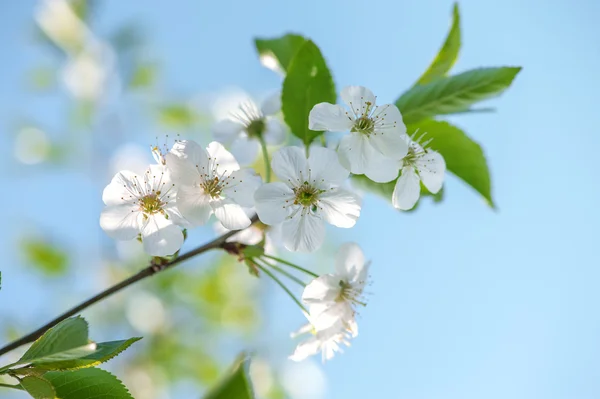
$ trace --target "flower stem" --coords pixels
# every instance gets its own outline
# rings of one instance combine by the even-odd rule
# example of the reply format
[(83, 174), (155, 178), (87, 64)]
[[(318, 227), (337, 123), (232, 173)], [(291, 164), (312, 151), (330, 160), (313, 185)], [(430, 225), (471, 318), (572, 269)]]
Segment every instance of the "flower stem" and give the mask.
[[(92, 297), (62, 314), (38, 329), (8, 344), (0, 349), (0, 356), (5, 354), (21, 346), (34, 341), (40, 337), (48, 330), (62, 321), (79, 313), (83, 310), (98, 302), (99, 302), (129, 286), (139, 281), (171, 268), (195, 256), (213, 249), (221, 248), (228, 238), (237, 233), (237, 230), (233, 230), (222, 235), (209, 242), (181, 255), (178, 257), (166, 263), (158, 263), (152, 262), (144, 269), (124, 280)], [(257, 223), (258, 219), (256, 215), (251, 218), (251, 224)]]
[(271, 169), (269, 160), (269, 156), (266, 143), (264, 137), (261, 135), (259, 135), (259, 140), (261, 147), (263, 156), (263, 160), (265, 169), (265, 177), (266, 183), (269, 183), (271, 179)]
[(8, 384), (0, 383), (0, 387), (9, 388), (20, 390), (25, 390), (19, 385), (12, 385)]
[(264, 254), (263, 253), (263, 257), (270, 259), (271, 259), (280, 263), (287, 265), (314, 277), (319, 277), (319, 275), (311, 271), (299, 266), (292, 263), (276, 257), (270, 255)]
[(253, 260), (252, 263), (256, 266), (263, 272), (266, 274), (278, 284), (290, 297), (305, 313), (308, 313), (308, 311), (289, 289), (285, 286), (281, 280), (280, 280), (272, 273), (265, 267), (257, 263)]
[(265, 265), (270, 267), (281, 274), (287, 277), (291, 280), (295, 282), (303, 287), (307, 286), (306, 285), (302, 280), (285, 270), (281, 268), (266, 261), (265, 259), (255, 258), (255, 262), (261, 259), (263, 267), (265, 267)]

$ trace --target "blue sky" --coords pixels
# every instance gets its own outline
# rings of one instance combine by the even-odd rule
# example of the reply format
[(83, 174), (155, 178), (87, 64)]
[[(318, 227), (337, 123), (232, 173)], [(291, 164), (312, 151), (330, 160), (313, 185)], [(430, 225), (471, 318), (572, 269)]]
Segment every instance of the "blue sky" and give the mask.
[[(447, 180), (445, 201), (440, 205), (426, 203), (412, 214), (394, 212), (383, 200), (367, 197), (357, 228), (348, 231), (332, 230), (336, 241), (356, 240), (372, 260), (372, 295), (360, 318), (361, 334), (349, 351), (323, 368), (329, 380), (327, 398), (368, 398), (373, 397), (467, 399), (576, 399), (597, 398), (600, 394), (600, 374), (599, 255), (595, 247), (600, 198), (596, 168), (600, 118), (598, 107), (600, 56), (598, 21), (600, 3), (589, 0), (576, 2), (531, 0), (461, 1), (463, 48), (455, 72), (482, 66), (516, 65), (525, 67), (510, 90), (502, 97), (489, 102), (498, 112), (449, 118), (484, 146), (492, 174), (496, 211), (491, 211), (473, 191), (451, 175)], [(125, 21), (135, 20), (146, 28), (150, 44), (149, 53), (162, 61), (165, 91), (183, 96), (235, 85), (257, 95), (278, 87), (280, 78), (258, 64), (252, 42), (253, 36), (276, 36), (289, 31), (308, 35), (322, 48), (339, 88), (352, 83), (370, 87), (383, 102), (391, 102), (418, 77), (434, 55), (447, 32), (452, 2), (443, 0), (399, 1), (240, 1), (198, 2), (194, 1), (136, 2), (105, 1), (97, 27), (100, 34)], [(24, 37), (34, 4), (30, 0), (0, 4), (0, 40), (6, 56), (0, 66), (0, 124), (3, 156), (1, 180), (5, 188), (5, 225), (1, 247), (8, 261), (17, 262), (13, 237), (24, 217), (37, 220), (66, 240), (78, 240), (93, 253), (99, 251), (101, 233), (96, 220), (101, 207), (98, 187), (73, 170), (51, 180), (31, 175), (9, 162), (11, 129), (24, 111), (51, 122), (61, 104), (33, 98), (23, 91), (23, 70), (43, 58)], [(300, 315), (289, 315), (293, 305), (275, 291), (265, 332), (268, 341), (289, 350), (286, 333), (302, 322)], [(2, 290), (7, 297), (17, 297), (23, 307), (39, 305), (39, 301), (25, 294), (25, 287), (7, 285), (11, 275), (18, 280), (18, 272), (8, 268)], [(71, 190), (82, 185), (90, 190)]]

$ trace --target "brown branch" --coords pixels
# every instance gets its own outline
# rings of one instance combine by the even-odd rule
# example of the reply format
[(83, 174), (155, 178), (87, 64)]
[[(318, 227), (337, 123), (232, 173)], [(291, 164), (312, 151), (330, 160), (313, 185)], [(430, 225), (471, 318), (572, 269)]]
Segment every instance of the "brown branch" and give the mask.
[[(48, 330), (64, 320), (77, 314), (92, 305), (105, 299), (115, 293), (120, 291), (125, 288), (130, 286), (139, 281), (173, 267), (184, 261), (213, 249), (219, 248), (225, 243), (228, 238), (237, 233), (237, 231), (230, 231), (211, 241), (182, 255), (171, 261), (164, 263), (152, 261), (149, 266), (134, 275), (103, 291), (62, 314), (38, 329), (8, 344), (0, 349), (0, 356), (5, 354), (25, 344), (35, 341), (40, 337)], [(252, 225), (259, 219), (256, 215), (251, 220)]]

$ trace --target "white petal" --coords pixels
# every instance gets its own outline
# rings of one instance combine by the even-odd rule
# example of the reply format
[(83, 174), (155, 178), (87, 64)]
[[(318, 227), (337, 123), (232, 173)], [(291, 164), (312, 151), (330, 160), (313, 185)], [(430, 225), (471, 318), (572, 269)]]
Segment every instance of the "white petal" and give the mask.
[(260, 151), (260, 146), (259, 142), (255, 139), (251, 139), (244, 135), (235, 139), (231, 145), (231, 152), (240, 165), (249, 165), (254, 163)]
[(289, 147), (285, 147), (274, 153), (271, 165), (273, 171), (279, 179), (287, 184), (293, 182), (294, 184), (305, 181), (308, 177), (307, 168), (307, 161), (304, 150), (299, 147), (291, 146)]
[(293, 354), (288, 359), (298, 362), (303, 360), (310, 356), (317, 354), (321, 348), (321, 342), (315, 336), (311, 336), (304, 341), (300, 342), (297, 346)]
[(354, 319), (355, 313), (350, 303), (346, 301), (334, 301), (332, 302), (327, 302), (317, 303), (310, 306), (310, 318), (315, 328), (318, 332), (339, 333), (344, 331), (345, 327), (350, 321)]
[(441, 188), (443, 184), (446, 167), (444, 159), (440, 153), (429, 149), (426, 154), (425, 154), (417, 160), (417, 168), (419, 172), (419, 175), (425, 186), (431, 193), (437, 193)]
[(285, 221), (282, 226), (283, 239), (285, 248), (290, 251), (307, 252), (311, 252), (319, 248), (323, 243), (325, 236), (325, 225), (323, 220), (319, 217), (309, 212), (303, 215), (301, 210), (292, 218)]
[(244, 130), (245, 126), (238, 122), (234, 121), (230, 119), (225, 119), (216, 123), (212, 128), (212, 132), (215, 139), (216, 140), (223, 143), (229, 144), (238, 137), (243, 130)]
[(225, 148), (221, 143), (214, 141), (208, 145), (206, 150), (212, 161), (216, 163), (216, 169), (218, 174), (220, 175), (224, 173), (228, 174), (236, 170), (239, 170), (240, 168), (238, 163), (232, 154), (228, 151)]
[(269, 96), (265, 99), (261, 106), (261, 110), (264, 115), (271, 115), (275, 114), (281, 110), (281, 90), (278, 90)]
[(352, 110), (355, 114), (360, 115), (364, 114), (367, 109), (367, 103), (369, 103), (370, 109), (373, 109), (376, 104), (376, 98), (372, 92), (368, 89), (362, 86), (347, 86), (342, 89), (341, 94), (342, 99)]
[(252, 223), (241, 206), (228, 199), (211, 202), (216, 218), (221, 222), (226, 229), (233, 230), (238, 230), (246, 228)]
[(347, 170), (341, 165), (337, 154), (334, 150), (326, 148), (313, 146), (310, 150), (310, 154), (308, 160), (309, 169), (311, 181), (313, 181), (318, 185), (324, 184), (328, 186), (329, 184), (340, 185), (348, 178), (349, 174)]
[(288, 215), (288, 210), (286, 207), (293, 202), (294, 193), (286, 184), (279, 182), (263, 184), (255, 193), (254, 197), (256, 210), (261, 221), (266, 224), (273, 225), (281, 223)]
[(152, 256), (166, 256), (171, 255), (180, 249), (184, 241), (183, 233), (180, 228), (172, 223), (160, 214), (154, 214), (147, 218), (144, 222), (141, 229), (142, 241), (145, 252)]
[(346, 281), (360, 281), (361, 279), (365, 279), (364, 272), (367, 263), (363, 252), (357, 243), (344, 243), (337, 252), (335, 267), (336, 273), (341, 276), (345, 277)]
[(181, 212), (177, 206), (176, 199), (174, 198), (168, 202), (163, 208), (164, 211), (167, 215), (169, 220), (173, 223), (179, 226), (183, 227), (188, 228), (193, 226), (188, 220), (184, 218)]
[(198, 180), (200, 174), (199, 170), (204, 170), (201, 168), (208, 168), (208, 155), (205, 149), (193, 141), (177, 141), (174, 145), (170, 152), (165, 156), (167, 168), (170, 170), (175, 181), (180, 184), (192, 184)]
[(396, 160), (391, 158), (387, 158), (382, 156), (378, 163), (370, 163), (368, 168), (365, 171), (365, 175), (370, 179), (376, 182), (381, 183), (385, 183), (394, 180), (398, 177), (399, 171), (401, 167), (401, 161)]
[(262, 180), (260, 176), (255, 173), (253, 169), (241, 169), (234, 172), (229, 176), (227, 185), (223, 190), (223, 194), (234, 201), (238, 204), (244, 207), (254, 207), (254, 195), (256, 191), (262, 184)]
[(111, 238), (119, 240), (129, 240), (136, 237), (140, 230), (139, 219), (137, 218), (141, 215), (136, 205), (126, 204), (120, 205), (113, 205), (105, 207), (102, 212), (100, 218), (100, 226)]
[[(262, 241), (264, 237), (264, 232), (258, 227), (254, 225), (242, 230), (230, 237), (227, 241), (230, 242), (237, 242), (248, 245), (254, 245), (258, 244)], [(216, 223), (215, 230), (218, 230), (218, 234), (223, 234), (230, 231), (224, 227), (221, 223)]]
[(320, 304), (326, 302), (334, 302), (340, 293), (341, 289), (339, 283), (340, 279), (331, 274), (325, 274), (313, 279), (305, 288), (302, 295), (302, 301), (308, 305)]
[(402, 174), (398, 179), (395, 186), (392, 198), (392, 203), (395, 208), (403, 210), (408, 210), (413, 208), (420, 196), (420, 180), (413, 168), (409, 166), (402, 169)]
[(286, 128), (279, 120), (275, 118), (269, 117), (266, 121), (266, 129), (263, 136), (267, 144), (272, 145), (278, 145), (283, 143), (285, 139), (286, 133)]
[(309, 129), (317, 131), (329, 131), (340, 132), (349, 131), (353, 125), (354, 121), (353, 119), (345, 109), (339, 105), (327, 103), (323, 102), (316, 105), (312, 108), (309, 114)]
[(135, 176), (139, 176), (135, 173), (130, 171), (122, 171), (117, 173), (103, 191), (102, 200), (107, 205), (120, 205), (130, 201), (138, 195), (134, 196), (138, 191), (133, 187)]
[(385, 156), (395, 159), (401, 159), (407, 154), (408, 148), (406, 133), (406, 128), (404, 124), (399, 110), (395, 105), (387, 104), (375, 110), (372, 116), (376, 121), (374, 132), (369, 137), (373, 146)]
[(349, 228), (354, 226), (360, 214), (361, 207), (359, 198), (355, 194), (343, 189), (337, 188), (326, 191), (326, 192), (320, 195), (320, 201), (319, 203), (323, 216), (327, 222), (335, 226), (343, 228)]
[(210, 205), (210, 198), (201, 187), (184, 185), (186, 186), (180, 186), (177, 195), (177, 207), (184, 218), (194, 226), (198, 226), (206, 224), (212, 213), (212, 209)]

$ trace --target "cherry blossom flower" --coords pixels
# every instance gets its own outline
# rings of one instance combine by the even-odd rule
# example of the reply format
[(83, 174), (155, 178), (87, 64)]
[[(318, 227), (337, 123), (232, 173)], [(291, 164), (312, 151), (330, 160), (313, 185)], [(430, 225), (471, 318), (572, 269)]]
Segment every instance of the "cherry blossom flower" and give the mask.
[(409, 139), (409, 149), (407, 154), (401, 162), (401, 175), (398, 179), (395, 186), (392, 197), (392, 203), (395, 208), (403, 210), (408, 210), (414, 207), (420, 196), (421, 187), (420, 182), (422, 181), (426, 188), (433, 194), (437, 193), (442, 188), (446, 167), (445, 161), (441, 154), (433, 150), (426, 148), (427, 143), (419, 144), (420, 140), (416, 140)]
[(368, 280), (369, 263), (367, 262), (361, 249), (356, 243), (346, 243), (340, 247), (336, 258), (335, 273), (325, 274), (316, 278), (305, 287), (302, 297), (303, 302), (308, 305), (312, 323), (317, 331), (326, 330), (338, 323), (342, 323), (355, 337), (358, 333), (355, 321), (356, 305), (364, 306), (366, 305), (363, 293)]
[(356, 195), (340, 187), (348, 176), (348, 171), (342, 167), (335, 152), (326, 148), (312, 148), (308, 160), (300, 147), (285, 147), (274, 154), (271, 165), (280, 182), (264, 184), (255, 192), (256, 208), (259, 217), (262, 222), (269, 225), (275, 225), (282, 223), (282, 237), (285, 248), (291, 251), (311, 252), (320, 247), (325, 238), (325, 221), (338, 227), (347, 228), (353, 227), (360, 214), (360, 203)]
[[(229, 237), (225, 242), (236, 242), (247, 245), (256, 245), (260, 243), (264, 240), (264, 250), (267, 255), (275, 255), (277, 251), (276, 250), (278, 243), (280, 246), (281, 226), (282, 225), (270, 226), (257, 222)], [(227, 229), (220, 223), (215, 223), (214, 228), (215, 232), (220, 235), (228, 232), (232, 230)], [(268, 259), (263, 259), (264, 262), (270, 263), (274, 261)], [(254, 213), (246, 210), (246, 214), (250, 216)]]
[(236, 112), (232, 113), (231, 118), (222, 120), (214, 125), (212, 130), (215, 138), (218, 141), (231, 146), (231, 150), (243, 164), (251, 163), (255, 160), (260, 149), (260, 138), (264, 139), (266, 144), (273, 145), (281, 144), (285, 139), (285, 127), (274, 115), (280, 111), (281, 107), (281, 92), (278, 91), (266, 99), (260, 108), (251, 100), (242, 103)]
[(343, 137), (340, 142), (338, 152), (341, 164), (354, 174), (364, 174), (375, 182), (388, 182), (393, 180), (398, 176), (396, 162), (406, 155), (408, 148), (405, 140), (406, 128), (402, 120), (402, 115), (394, 104), (376, 105), (376, 98), (370, 90), (361, 86), (347, 86), (341, 92), (341, 98), (349, 106), (350, 112), (338, 104), (321, 103), (314, 106), (309, 115), (309, 128), (313, 130), (341, 132), (350, 131), (350, 134)]
[(205, 224), (213, 213), (225, 228), (232, 230), (243, 229), (251, 225), (250, 218), (245, 214), (243, 207), (252, 207), (254, 203), (254, 193), (261, 183), (261, 179), (252, 169), (241, 169), (233, 156), (219, 142), (213, 142), (205, 149), (193, 141), (177, 141), (171, 151), (164, 156), (167, 167), (172, 171), (173, 176), (179, 183), (177, 198), (178, 207), (182, 214), (191, 224), (196, 226)]
[[(326, 329), (320, 331), (316, 330), (313, 324), (309, 323), (304, 326), (295, 333), (292, 334), (293, 337), (310, 334), (308, 338), (298, 344), (293, 354), (288, 359), (295, 361), (301, 361), (311, 356), (321, 353), (323, 363), (328, 360), (331, 360), (337, 352), (343, 352), (342, 347), (344, 345), (350, 347), (351, 332), (339, 322)], [(305, 314), (309, 320), (310, 316)]]
[(184, 240), (183, 234), (180, 226), (188, 225), (176, 207), (176, 188), (168, 171), (163, 165), (152, 165), (141, 175), (128, 171), (123, 171), (116, 174), (109, 185), (104, 189), (103, 200), (106, 206), (100, 217), (100, 224), (103, 230), (111, 237), (118, 240), (132, 240), (140, 234), (145, 252), (153, 256), (168, 256), (179, 250)]

